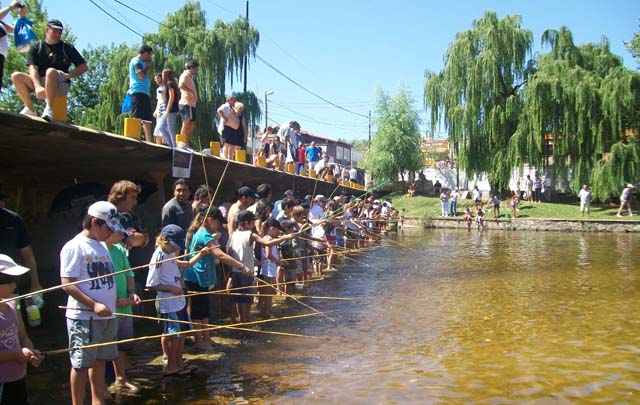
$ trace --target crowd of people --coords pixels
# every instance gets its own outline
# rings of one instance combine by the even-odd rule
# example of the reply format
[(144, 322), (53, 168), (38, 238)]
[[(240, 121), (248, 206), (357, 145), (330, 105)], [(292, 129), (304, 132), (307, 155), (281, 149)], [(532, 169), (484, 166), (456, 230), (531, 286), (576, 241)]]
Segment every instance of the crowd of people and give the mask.
[[(177, 78), (172, 68), (166, 67), (154, 74), (152, 58), (153, 48), (147, 44), (140, 46), (137, 53), (128, 63), (129, 77), (128, 96), (130, 100), (129, 116), (141, 120), (145, 141), (174, 147), (189, 148), (196, 125), (198, 94), (194, 78), (199, 70), (199, 63), (194, 60), (186, 61), (183, 72)], [(10, 77), (25, 107), (20, 111), (23, 115), (36, 116), (32, 95), (37, 99), (46, 101), (41, 117), (47, 120), (53, 120), (53, 107), (56, 97), (68, 95), (71, 81), (88, 71), (87, 63), (74, 46), (61, 40), (64, 28), (60, 20), (50, 20), (45, 27), (45, 39), (32, 43), (27, 52), (28, 73), (14, 72)], [(364, 184), (364, 173), (354, 167), (344, 167), (329, 156), (314, 141), (304, 144), (300, 131), (300, 123), (292, 121), (287, 125), (273, 128), (269, 127), (257, 135), (262, 141), (253, 158), (256, 164), (261, 159), (265, 159), (265, 166), (284, 172), (287, 164), (292, 164), (299, 175), (304, 167), (321, 179), (334, 178)], [(216, 112), (221, 144), (220, 156), (229, 160), (236, 160), (236, 152), (247, 147), (249, 132), (243, 104), (230, 94)], [(0, 26), (0, 78), (2, 74), (7, 48), (6, 33), (12, 32), (13, 26), (3, 22)], [(15, 0), (10, 6), (0, 9), (0, 21), (12, 10), (18, 9), (23, 16), (27, 7)], [(155, 79), (156, 105), (152, 110), (150, 74)], [(181, 120), (180, 135), (186, 137), (178, 143), (176, 129), (178, 113)], [(202, 144), (199, 149), (207, 149)], [(70, 70), (72, 64), (75, 68)]]
[[(198, 186), (194, 194), (187, 180), (177, 179), (173, 186), (173, 195), (159, 213), (162, 227), (158, 235), (150, 235), (134, 211), (142, 188), (128, 179), (113, 183), (107, 201), (97, 201), (89, 206), (81, 224), (82, 230), (62, 247), (60, 254), (60, 286), (68, 296), (65, 312), (69, 342), (71, 396), (74, 404), (82, 404), (88, 382), (93, 403), (103, 403), (108, 396), (106, 370), (113, 367), (115, 388), (136, 392), (139, 388), (128, 374), (140, 369), (126, 357), (133, 344), (125, 342), (93, 348), (83, 346), (126, 340), (135, 336), (131, 314), (142, 310), (141, 302), (155, 295), (157, 315), (151, 319), (160, 319), (162, 334), (160, 345), (164, 360), (163, 377), (191, 375), (198, 369), (183, 359), (187, 334), (196, 349), (205, 349), (212, 346), (208, 327), (213, 317), (220, 318), (228, 311), (231, 323), (249, 321), (254, 303), (262, 318), (272, 317), (273, 296), (287, 296), (297, 289), (304, 289), (310, 278), (336, 269), (341, 255), (350, 249), (362, 247), (401, 220), (401, 214), (393, 208), (392, 200), (362, 199), (344, 195), (328, 198), (322, 195), (299, 197), (294, 190), (287, 190), (281, 198), (274, 198), (269, 184), (262, 184), (255, 189), (245, 186), (238, 189), (232, 200), (216, 206), (211, 204), (212, 190), (205, 185)], [(25, 378), (27, 362), (38, 366), (43, 358), (28, 338), (14, 301), (0, 301), (0, 330), (10, 336), (11, 345), (0, 347), (2, 398), (24, 403), (27, 397)], [(41, 289), (38, 279), (26, 229), (23, 225), (15, 230), (20, 234), (3, 245), (11, 244), (23, 255), (0, 255), (0, 299), (11, 298), (20, 275), (32, 272), (30, 291), (37, 292)], [(155, 243), (155, 250), (143, 259), (144, 267), (132, 269), (136, 250)], [(228, 309), (212, 307), (210, 294), (223, 292), (230, 296)], [(5, 223), (16, 226), (18, 214), (2, 211)]]

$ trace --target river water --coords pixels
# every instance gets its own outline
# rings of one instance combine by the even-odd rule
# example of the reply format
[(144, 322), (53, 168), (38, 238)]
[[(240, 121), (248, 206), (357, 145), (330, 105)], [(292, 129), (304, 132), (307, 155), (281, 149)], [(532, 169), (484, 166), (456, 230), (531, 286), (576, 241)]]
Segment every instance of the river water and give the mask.
[(317, 310), (330, 311), (335, 323), (320, 316), (263, 327), (267, 329), (321, 336), (327, 339), (307, 339), (261, 335), (249, 336), (204, 370), (204, 376), (146, 387), (140, 396), (119, 398), (119, 403), (272, 403), (276, 404), (479, 403), (499, 404), (544, 403), (640, 403), (640, 234), (577, 234), (514, 232), (417, 231), (395, 234), (383, 245), (345, 261), (340, 270), (311, 288), (312, 295), (350, 297), (353, 301), (307, 300)]

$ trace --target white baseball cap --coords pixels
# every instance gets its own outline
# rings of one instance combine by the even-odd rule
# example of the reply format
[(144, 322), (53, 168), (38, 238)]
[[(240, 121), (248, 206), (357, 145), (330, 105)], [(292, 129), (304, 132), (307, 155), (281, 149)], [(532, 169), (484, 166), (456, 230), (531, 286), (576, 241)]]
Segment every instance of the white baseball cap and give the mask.
[(0, 273), (11, 276), (19, 276), (29, 271), (30, 269), (26, 267), (22, 266), (16, 264), (13, 259), (9, 256), (4, 254), (0, 254)]
[(105, 221), (107, 225), (111, 231), (125, 233), (125, 230), (120, 221), (120, 216), (118, 212), (116, 207), (112, 203), (105, 201), (98, 201), (90, 206), (88, 210), (88, 215), (101, 220)]

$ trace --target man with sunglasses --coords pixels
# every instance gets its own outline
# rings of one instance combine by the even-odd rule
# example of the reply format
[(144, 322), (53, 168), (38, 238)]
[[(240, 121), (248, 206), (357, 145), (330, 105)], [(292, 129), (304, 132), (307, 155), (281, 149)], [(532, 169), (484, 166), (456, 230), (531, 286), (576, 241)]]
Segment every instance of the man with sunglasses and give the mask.
[[(42, 114), (42, 118), (48, 121), (54, 120), (52, 107), (56, 96), (65, 96), (69, 91), (71, 79), (76, 78), (85, 73), (88, 69), (86, 61), (73, 45), (66, 43), (61, 40), (64, 27), (60, 20), (54, 19), (47, 22), (45, 30), (45, 39), (32, 44), (27, 56), (27, 63), (30, 73), (16, 72), (12, 74), (11, 79), (25, 107), (19, 113), (30, 116), (36, 116), (30, 95), (32, 91), (37, 98), (46, 100), (46, 105)], [(72, 63), (76, 68), (72, 71), (68, 70)]]

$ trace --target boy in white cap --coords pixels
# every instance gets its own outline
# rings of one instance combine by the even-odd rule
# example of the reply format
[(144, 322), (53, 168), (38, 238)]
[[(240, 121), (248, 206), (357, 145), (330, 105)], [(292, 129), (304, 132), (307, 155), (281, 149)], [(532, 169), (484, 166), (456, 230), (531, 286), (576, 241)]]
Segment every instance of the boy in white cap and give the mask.
[(21, 317), (17, 310), (15, 301), (10, 299), (16, 287), (18, 277), (28, 272), (29, 268), (17, 265), (12, 258), (0, 253), (0, 335), (3, 339), (0, 339), (0, 404), (24, 404), (28, 402), (25, 378), (27, 369), (26, 364), (30, 363), (35, 367), (39, 366), (42, 359), (41, 353), (34, 349), (33, 345), (27, 334)]
[[(113, 232), (124, 232), (117, 209), (113, 204), (105, 201), (99, 201), (90, 206), (82, 224), (83, 230), (64, 245), (60, 253), (60, 270), (61, 284), (65, 285), (63, 289), (68, 295), (67, 307), (76, 309), (67, 309), (66, 313), (68, 334), (71, 348), (100, 343), (115, 341), (117, 337), (117, 322), (114, 315), (116, 304), (116, 288), (113, 274), (113, 265), (108, 251), (102, 242), (108, 239)], [(86, 381), (90, 379), (92, 404), (104, 404), (105, 370), (105, 362), (118, 358), (117, 345), (110, 345), (99, 348), (89, 349), (79, 349), (70, 351), (70, 358), (72, 367), (70, 375), (72, 404), (82, 404), (84, 400)], [(73, 285), (68, 284), (77, 281), (92, 279), (102, 275), (101, 278)]]

